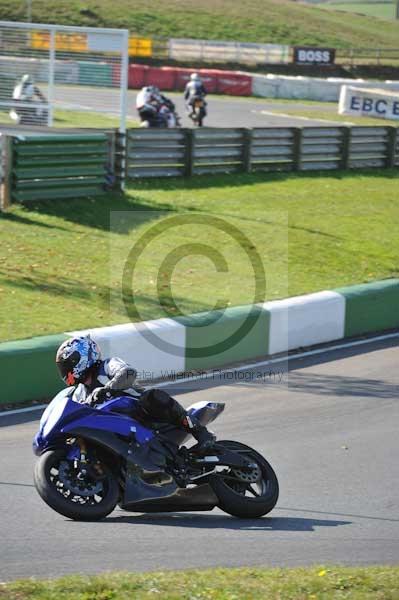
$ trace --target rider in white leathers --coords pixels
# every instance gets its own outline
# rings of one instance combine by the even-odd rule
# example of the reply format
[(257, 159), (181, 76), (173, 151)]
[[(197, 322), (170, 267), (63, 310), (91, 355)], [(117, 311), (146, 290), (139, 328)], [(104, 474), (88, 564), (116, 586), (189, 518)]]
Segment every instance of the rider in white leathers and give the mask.
[(141, 89), (136, 98), (136, 107), (143, 124), (159, 119), (164, 122), (168, 128), (176, 127), (177, 123), (174, 103), (161, 93), (159, 89), (155, 86), (146, 86)]
[[(194, 99), (198, 97), (204, 99), (207, 93), (205, 88), (200, 77), (197, 73), (191, 73), (190, 79), (186, 85), (184, 93), (184, 98), (189, 116), (193, 116), (193, 109)], [(206, 103), (204, 100), (204, 111), (205, 109)], [(206, 115), (206, 110), (204, 115)]]
[(34, 81), (33, 77), (28, 74), (24, 74), (13, 90), (12, 99), (16, 103), (10, 112), (10, 115), (13, 120), (22, 124), (45, 124), (47, 120), (47, 106), (40, 106), (43, 104), (47, 104), (47, 100)]
[(136, 108), (142, 121), (144, 122), (153, 119), (157, 118), (160, 101), (159, 94), (157, 93), (157, 89), (152, 86), (144, 86), (138, 93), (136, 97)]

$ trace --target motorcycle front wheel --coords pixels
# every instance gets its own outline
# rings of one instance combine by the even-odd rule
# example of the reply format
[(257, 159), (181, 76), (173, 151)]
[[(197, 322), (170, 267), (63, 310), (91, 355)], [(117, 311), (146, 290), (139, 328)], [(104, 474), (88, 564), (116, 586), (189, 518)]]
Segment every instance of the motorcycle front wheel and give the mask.
[(36, 489), (43, 500), (57, 512), (71, 519), (82, 521), (93, 521), (102, 519), (112, 512), (119, 499), (119, 485), (105, 464), (101, 466), (102, 474), (99, 478), (88, 475), (78, 478), (78, 473), (74, 468), (73, 461), (67, 460), (65, 450), (50, 450), (41, 455), (35, 466), (34, 475), (34, 482)]
[(218, 505), (224, 512), (240, 518), (256, 518), (264, 516), (274, 508), (277, 502), (279, 494), (279, 487), (277, 477), (273, 469), (266, 459), (250, 447), (235, 441), (218, 441), (217, 445), (222, 446), (230, 451), (237, 452), (257, 466), (251, 472), (239, 469), (227, 468), (221, 472), (211, 476), (209, 482), (219, 500)]

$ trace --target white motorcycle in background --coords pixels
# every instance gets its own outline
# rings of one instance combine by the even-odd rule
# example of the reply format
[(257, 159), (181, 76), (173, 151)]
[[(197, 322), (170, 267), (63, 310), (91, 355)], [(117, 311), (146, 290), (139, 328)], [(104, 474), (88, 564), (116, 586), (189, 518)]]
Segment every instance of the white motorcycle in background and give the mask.
[(136, 100), (136, 106), (141, 122), (141, 127), (152, 128), (175, 128), (181, 126), (179, 115), (177, 114), (175, 105), (172, 100), (163, 95), (156, 86), (144, 86), (137, 95)]
[(160, 115), (165, 119), (168, 128), (173, 128), (181, 126), (180, 118), (176, 111), (175, 104), (169, 99), (163, 97), (163, 102), (159, 110)]
[(141, 123), (140, 127), (153, 128), (172, 128), (181, 127), (181, 123), (180, 118), (176, 111), (175, 106), (173, 102), (167, 99), (157, 108), (152, 115), (148, 115)]
[(24, 75), (14, 88), (12, 96), (13, 106), (9, 113), (10, 118), (17, 124), (24, 125), (29, 125), (44, 126), (48, 125), (48, 104), (46, 99), (34, 82), (30, 75)]

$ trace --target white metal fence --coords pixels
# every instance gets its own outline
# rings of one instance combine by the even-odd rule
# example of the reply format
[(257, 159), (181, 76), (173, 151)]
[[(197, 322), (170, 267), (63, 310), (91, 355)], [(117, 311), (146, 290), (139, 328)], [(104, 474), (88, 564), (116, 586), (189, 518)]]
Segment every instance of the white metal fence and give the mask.
[(2, 122), (12, 121), (9, 116), (14, 109), (14, 121), (26, 125), (52, 125), (67, 120), (69, 113), (82, 113), (91, 112), (104, 113), (119, 117), (121, 131), (125, 130), (129, 35), (127, 30), (87, 28), (40, 24), (19, 23), (0, 21), (0, 114)]
[(263, 44), (217, 41), (213, 41), (189, 39), (169, 39), (169, 58), (177, 60), (200, 60), (206, 62), (232, 62), (244, 64), (285, 64), (289, 62), (291, 53), (290, 46), (277, 44)]

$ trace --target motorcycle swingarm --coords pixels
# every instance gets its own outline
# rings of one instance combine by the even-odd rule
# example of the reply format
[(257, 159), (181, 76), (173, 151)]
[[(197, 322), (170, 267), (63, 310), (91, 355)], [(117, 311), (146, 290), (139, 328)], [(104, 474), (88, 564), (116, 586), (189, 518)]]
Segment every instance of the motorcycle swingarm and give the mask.
[(199, 465), (205, 465), (226, 466), (234, 468), (253, 468), (254, 464), (239, 454), (228, 450), (223, 448), (222, 450), (218, 449), (216, 445), (214, 454), (210, 454), (203, 457), (199, 457), (194, 459), (194, 464)]

